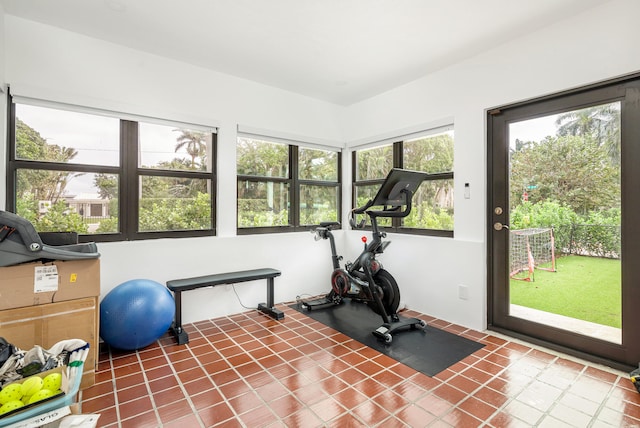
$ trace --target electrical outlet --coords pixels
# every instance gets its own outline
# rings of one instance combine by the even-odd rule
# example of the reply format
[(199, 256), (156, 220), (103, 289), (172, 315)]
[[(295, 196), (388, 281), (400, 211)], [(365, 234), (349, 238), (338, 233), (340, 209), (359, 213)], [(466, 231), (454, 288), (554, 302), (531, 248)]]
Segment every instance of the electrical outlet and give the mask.
[(458, 284), (458, 297), (463, 300), (467, 300), (469, 296), (469, 293), (468, 286), (460, 284), (459, 286)]

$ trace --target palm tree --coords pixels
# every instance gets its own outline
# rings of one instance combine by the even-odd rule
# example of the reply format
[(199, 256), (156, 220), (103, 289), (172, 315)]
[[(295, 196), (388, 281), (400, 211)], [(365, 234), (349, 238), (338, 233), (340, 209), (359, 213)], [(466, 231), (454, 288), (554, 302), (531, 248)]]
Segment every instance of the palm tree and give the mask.
[(569, 112), (559, 115), (556, 121), (558, 136), (579, 136), (591, 139), (601, 146), (606, 148), (610, 158), (614, 164), (619, 164), (620, 158), (620, 106), (618, 102), (585, 108)]
[[(51, 171), (47, 174), (49, 175), (47, 193), (44, 200), (49, 200), (55, 203), (66, 193), (66, 188), (71, 179), (82, 175), (85, 173), (76, 173), (65, 171)], [(46, 145), (47, 153), (47, 159), (59, 162), (67, 163), (78, 155), (78, 151), (74, 148), (55, 145)]]
[(177, 152), (184, 147), (191, 158), (191, 169), (196, 169), (196, 158), (200, 158), (204, 161), (206, 154), (207, 144), (206, 140), (207, 134), (203, 132), (184, 129), (175, 129), (173, 130), (182, 133), (176, 138), (177, 143), (174, 151)]

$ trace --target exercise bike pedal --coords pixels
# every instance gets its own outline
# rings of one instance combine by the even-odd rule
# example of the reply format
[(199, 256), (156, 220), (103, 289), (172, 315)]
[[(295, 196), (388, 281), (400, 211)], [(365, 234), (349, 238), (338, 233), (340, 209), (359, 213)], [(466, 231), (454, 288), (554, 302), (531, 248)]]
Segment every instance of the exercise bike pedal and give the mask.
[(302, 308), (309, 311), (322, 309), (334, 306), (341, 303), (341, 301), (337, 301), (324, 297), (319, 299), (305, 301), (301, 301), (300, 304)]

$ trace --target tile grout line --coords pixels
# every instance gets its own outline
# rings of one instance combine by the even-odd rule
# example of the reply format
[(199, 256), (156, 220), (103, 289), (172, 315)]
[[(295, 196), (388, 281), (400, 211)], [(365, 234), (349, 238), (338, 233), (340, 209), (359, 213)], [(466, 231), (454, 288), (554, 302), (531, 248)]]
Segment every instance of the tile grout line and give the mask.
[[(162, 427), (162, 421), (157, 407), (149, 384), (149, 380), (146, 374), (146, 370), (145, 370), (139, 350), (135, 351), (136, 358), (140, 367), (140, 370), (144, 380), (145, 387), (147, 391), (150, 401), (151, 401), (153, 410), (157, 420)], [(158, 343), (158, 340), (155, 341)]]
[[(211, 375), (198, 360), (199, 363), (205, 373), (207, 377), (211, 382), (214, 387), (218, 391), (224, 402), (232, 412), (236, 420), (239, 420), (239, 415), (234, 407), (230, 403), (228, 398), (221, 389), (222, 385), (218, 385), (211, 376)], [(223, 353), (219, 352), (213, 343), (209, 339), (208, 335), (203, 334), (201, 330), (194, 324), (191, 324), (213, 349), (220, 355), (221, 359), (225, 361), (229, 366), (230, 368), (234, 370), (239, 377), (244, 381), (243, 377), (235, 370), (234, 366), (230, 364), (227, 358)], [(199, 414), (199, 410), (195, 409), (197, 415), (199, 420), (202, 420)], [(221, 330), (212, 320), (209, 320), (212, 324)], [(227, 315), (224, 317), (228, 319)], [(218, 422), (224, 422), (223, 420)]]
[[(201, 427), (206, 427), (200, 416), (191, 398), (183, 384), (183, 383), (173, 365), (171, 359), (170, 361), (169, 355), (166, 351), (164, 345), (158, 340), (159, 345), (162, 352), (166, 359), (177, 382), (180, 389), (184, 395), (193, 413), (200, 424)], [(162, 424), (163, 422), (158, 415), (158, 419)]]

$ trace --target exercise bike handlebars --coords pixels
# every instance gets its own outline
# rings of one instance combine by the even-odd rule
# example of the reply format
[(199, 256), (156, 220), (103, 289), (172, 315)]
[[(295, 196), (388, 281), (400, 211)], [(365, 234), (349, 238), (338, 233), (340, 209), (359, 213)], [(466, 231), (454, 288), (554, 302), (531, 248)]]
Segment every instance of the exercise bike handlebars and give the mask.
[(375, 210), (371, 210), (365, 211), (369, 216), (374, 217), (385, 217), (402, 218), (407, 216), (410, 214), (412, 207), (412, 197), (413, 195), (411, 191), (407, 189), (402, 189), (401, 192), (406, 194), (406, 204), (404, 205), (404, 209), (400, 211), (401, 206), (399, 205), (390, 207), (390, 208), (385, 207), (382, 211)]

